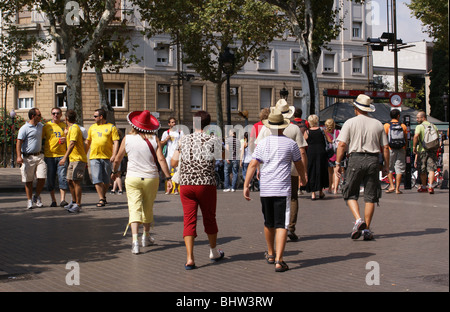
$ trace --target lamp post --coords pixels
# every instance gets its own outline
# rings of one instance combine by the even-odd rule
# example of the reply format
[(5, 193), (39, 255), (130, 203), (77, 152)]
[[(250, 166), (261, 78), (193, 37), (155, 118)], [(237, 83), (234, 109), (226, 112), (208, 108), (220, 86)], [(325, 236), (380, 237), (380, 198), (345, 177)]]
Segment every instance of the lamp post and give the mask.
[(231, 54), (229, 47), (225, 47), (224, 52), (219, 55), (219, 61), (222, 65), (223, 71), (226, 74), (227, 82), (227, 125), (231, 125), (231, 109), (230, 88), (230, 76), (234, 73), (235, 65), (235, 56), (232, 52)]
[[(11, 168), (15, 168), (14, 160), (15, 156), (15, 139), (14, 141), (15, 135), (15, 121), (16, 113), (13, 108), (10, 113), (11, 121), (12, 121), (11, 130), (12, 128), (11, 137)], [(5, 161), (6, 163), (6, 158)], [(5, 139), (6, 141), (6, 138)]]
[(448, 97), (449, 97), (447, 93), (445, 91), (442, 97), (441, 97), (443, 101), (444, 111), (445, 115), (444, 117), (444, 121), (447, 122), (447, 117), (448, 111), (447, 113)]

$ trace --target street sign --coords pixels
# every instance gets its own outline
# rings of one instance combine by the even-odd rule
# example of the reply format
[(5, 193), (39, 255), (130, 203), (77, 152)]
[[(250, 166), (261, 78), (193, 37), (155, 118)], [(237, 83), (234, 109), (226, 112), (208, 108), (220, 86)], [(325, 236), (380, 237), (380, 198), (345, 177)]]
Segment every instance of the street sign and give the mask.
[(396, 107), (400, 107), (402, 103), (402, 97), (398, 94), (395, 93), (390, 96), (390, 102), (391, 106)]

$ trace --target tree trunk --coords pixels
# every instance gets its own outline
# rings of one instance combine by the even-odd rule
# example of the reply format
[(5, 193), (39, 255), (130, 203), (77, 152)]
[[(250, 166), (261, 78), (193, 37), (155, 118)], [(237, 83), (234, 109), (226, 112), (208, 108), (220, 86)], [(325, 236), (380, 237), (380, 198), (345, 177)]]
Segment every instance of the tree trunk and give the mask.
[(83, 125), (82, 93), (82, 67), (84, 62), (80, 58), (75, 51), (71, 51), (66, 61), (67, 99), (67, 109), (72, 109), (76, 111), (77, 117), (77, 122), (79, 125)]
[(104, 109), (107, 113), (106, 121), (109, 123), (115, 124), (115, 117), (114, 110), (109, 101), (106, 93), (103, 76), (102, 69), (96, 66), (95, 70), (96, 74), (96, 78), (99, 96), (100, 98), (100, 107)]

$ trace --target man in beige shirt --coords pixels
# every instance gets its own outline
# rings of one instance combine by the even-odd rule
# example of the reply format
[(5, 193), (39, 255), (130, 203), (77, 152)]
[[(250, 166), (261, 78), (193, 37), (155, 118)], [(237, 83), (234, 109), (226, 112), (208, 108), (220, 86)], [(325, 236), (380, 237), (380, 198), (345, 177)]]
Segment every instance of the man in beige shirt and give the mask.
[[(381, 152), (384, 157), (384, 171), (387, 173), (389, 169), (389, 147), (387, 137), (381, 122), (369, 116), (367, 113), (375, 111), (375, 107), (371, 104), (372, 100), (366, 95), (360, 94), (354, 102), (354, 110), (356, 116), (346, 121), (343, 126), (337, 139), (339, 143), (338, 144), (335, 173), (339, 177), (341, 176), (340, 167), (345, 151), (350, 155), (345, 177), (345, 181), (343, 189), (343, 196), (356, 220), (351, 236), (352, 239), (357, 239), (363, 234), (364, 240), (373, 240), (373, 235), (369, 229), (373, 217), (375, 204), (378, 203), (381, 196), (381, 190), (379, 178), (379, 161)], [(365, 204), (364, 221), (360, 215), (358, 201), (361, 182), (364, 187), (364, 198)]]

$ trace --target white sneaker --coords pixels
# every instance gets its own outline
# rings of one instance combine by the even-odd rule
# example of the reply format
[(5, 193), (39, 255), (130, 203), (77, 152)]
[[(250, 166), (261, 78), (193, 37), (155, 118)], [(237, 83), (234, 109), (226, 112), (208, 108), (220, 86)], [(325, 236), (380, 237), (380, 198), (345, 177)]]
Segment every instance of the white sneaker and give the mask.
[(132, 243), (132, 254), (138, 254), (140, 253), (139, 248), (139, 242), (137, 241), (133, 242)]
[(42, 200), (41, 202), (41, 197), (39, 196), (33, 195), (32, 198), (32, 202), (39, 208), (43, 207)]
[(149, 236), (142, 236), (141, 241), (142, 248), (143, 247), (145, 247), (154, 245), (155, 240), (152, 236), (148, 235)]
[(68, 208), (68, 212), (71, 213), (79, 213), (81, 209), (80, 205), (79, 207), (75, 202), (69, 210)]
[(27, 200), (27, 209), (33, 209), (33, 204), (32, 200)]
[(71, 201), (69, 204), (64, 206), (65, 209), (67, 210), (71, 209), (74, 204), (75, 206), (75, 202)]
[(224, 188), (223, 192), (229, 192), (232, 190), (229, 188), (225, 189)]
[(235, 192), (235, 189), (231, 189), (231, 192)]

